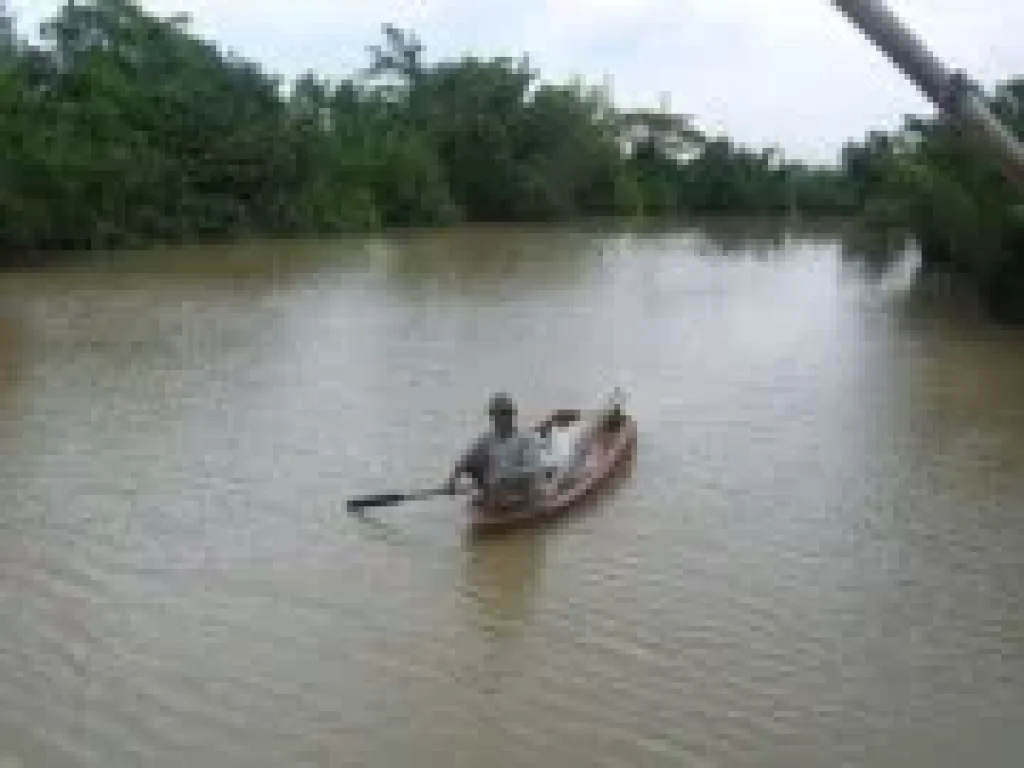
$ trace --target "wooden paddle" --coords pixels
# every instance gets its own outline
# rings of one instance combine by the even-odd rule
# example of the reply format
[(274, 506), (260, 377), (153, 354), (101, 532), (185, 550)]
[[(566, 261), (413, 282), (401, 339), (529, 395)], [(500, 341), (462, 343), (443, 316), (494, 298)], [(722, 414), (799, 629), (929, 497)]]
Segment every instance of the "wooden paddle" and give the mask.
[(387, 493), (351, 499), (346, 503), (350, 512), (359, 512), (365, 509), (400, 504), (410, 501), (421, 500), (443, 495), (464, 495), (468, 491), (456, 489), (454, 492), (445, 487), (402, 493)]

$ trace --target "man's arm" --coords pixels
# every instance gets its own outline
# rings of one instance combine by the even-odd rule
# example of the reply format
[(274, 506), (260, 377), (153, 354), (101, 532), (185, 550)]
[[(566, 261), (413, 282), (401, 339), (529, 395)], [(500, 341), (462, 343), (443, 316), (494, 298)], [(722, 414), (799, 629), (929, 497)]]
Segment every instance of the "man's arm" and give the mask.
[(488, 443), (486, 435), (477, 439), (459, 459), (455, 464), (445, 486), (450, 491), (454, 491), (458, 479), (463, 475), (470, 475), (478, 485), (482, 485), (486, 471), (488, 458)]

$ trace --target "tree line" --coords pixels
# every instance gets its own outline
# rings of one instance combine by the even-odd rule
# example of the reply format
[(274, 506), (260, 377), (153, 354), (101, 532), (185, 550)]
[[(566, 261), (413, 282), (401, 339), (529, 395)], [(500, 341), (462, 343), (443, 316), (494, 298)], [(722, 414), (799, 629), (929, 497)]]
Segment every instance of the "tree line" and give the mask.
[[(994, 160), (973, 146), (946, 119), (907, 116), (901, 129), (893, 132), (870, 132), (862, 141), (846, 143), (842, 155), (843, 172), (855, 206), (866, 223), (876, 230), (901, 232), (912, 236), (919, 246), (924, 270), (952, 274), (977, 291), (985, 307), (997, 318), (1024, 323), (1024, 192), (1005, 177)], [(1024, 78), (1016, 77), (1000, 83), (988, 94), (977, 84), (968, 84), (1016, 136), (1024, 139)]]
[[(895, 133), (874, 132), (845, 146), (840, 164), (823, 167), (785, 160), (774, 150), (743, 147), (728, 138), (703, 136), (687, 118), (655, 110), (622, 110), (599, 87), (544, 81), (525, 57), (431, 59), (414, 33), (384, 24), (380, 43), (368, 47), (365, 69), (338, 80), (307, 73), (289, 82), (191, 32), (187, 16), (155, 16), (130, 0), (70, 1), (39, 29), (38, 42), (26, 42), (0, 0), (0, 263), (34, 252), (243, 236), (331, 233), (476, 221), (545, 221), (577, 217), (738, 213), (856, 214), (875, 227), (905, 231), (920, 241), (927, 265), (953, 270), (975, 282), (993, 306), (1024, 308), (1024, 243), (1021, 195), (942, 120), (913, 117)], [(1024, 79), (999, 84), (988, 100), (1018, 135), (1024, 132)]]
[[(385, 24), (380, 44), (369, 47), (366, 70), (334, 82), (310, 72), (289, 83), (191, 33), (185, 16), (156, 17), (129, 0), (95, 0), (68, 4), (42, 26), (37, 44), (17, 39), (9, 13), (0, 22), (0, 252), (104, 246), (244, 234), (330, 233), (390, 226), (446, 224), (462, 221), (511, 221), (686, 211), (767, 211), (842, 208), (843, 198), (837, 173), (779, 163), (772, 153), (743, 149), (724, 139), (707, 141), (686, 120), (655, 112), (617, 110), (602, 90), (579, 83), (545, 83), (525, 59), (467, 57), (430, 61), (421, 42), (410, 32)], [(695, 161), (682, 165), (677, 152), (704, 147)], [(633, 150), (622, 150), (631, 130)]]

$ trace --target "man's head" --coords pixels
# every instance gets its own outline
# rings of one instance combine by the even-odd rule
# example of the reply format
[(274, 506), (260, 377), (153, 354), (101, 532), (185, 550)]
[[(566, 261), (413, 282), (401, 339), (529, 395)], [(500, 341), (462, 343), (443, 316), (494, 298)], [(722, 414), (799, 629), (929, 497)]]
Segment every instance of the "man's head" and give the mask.
[(488, 411), (494, 430), (500, 434), (510, 433), (517, 428), (518, 418), (518, 409), (513, 399), (506, 393), (500, 392), (493, 395), (489, 402)]

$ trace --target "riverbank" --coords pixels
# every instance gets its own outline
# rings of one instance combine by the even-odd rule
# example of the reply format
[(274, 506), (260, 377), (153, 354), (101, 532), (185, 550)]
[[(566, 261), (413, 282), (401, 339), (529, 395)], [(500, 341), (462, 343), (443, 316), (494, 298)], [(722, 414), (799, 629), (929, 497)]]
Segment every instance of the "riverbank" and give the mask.
[[(491, 222), (662, 221), (683, 217), (863, 217), (908, 231), (921, 242), (926, 264), (947, 263), (984, 297), (996, 319), (1024, 320), (1024, 236), (1010, 232), (1006, 214), (1022, 197), (941, 122), (914, 118), (893, 135), (874, 133), (845, 147), (838, 165), (820, 166), (785, 160), (774, 149), (745, 147), (700, 133), (689, 117), (657, 110), (620, 110), (600, 87), (547, 81), (523, 59), (470, 57), (431, 60), (414, 32), (384, 25), (382, 42), (372, 47), (367, 72), (332, 80), (311, 73), (289, 83), (193, 34), (183, 19), (153, 15), (132, 2), (68, 4), (36, 43), (21, 42), (0, 52), (0, 145), (7, 149), (0, 184), (0, 266), (38, 265), (70, 258), (72, 253), (176, 244), (380, 233)], [(1012, 107), (1024, 94), (1024, 83), (1012, 79), (994, 89), (993, 108), (1018, 132), (1024, 129), (1024, 114)]]

